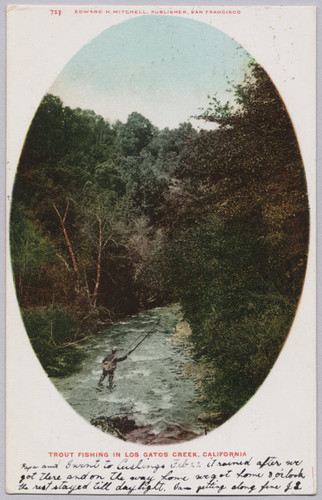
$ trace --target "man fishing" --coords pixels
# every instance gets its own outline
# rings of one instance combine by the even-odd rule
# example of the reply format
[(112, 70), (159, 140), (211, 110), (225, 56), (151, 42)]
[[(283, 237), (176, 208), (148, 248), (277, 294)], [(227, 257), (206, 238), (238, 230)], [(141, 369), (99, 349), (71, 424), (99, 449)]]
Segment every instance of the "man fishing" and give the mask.
[[(113, 347), (111, 354), (109, 354), (103, 359), (102, 374), (99, 381), (100, 386), (108, 374), (109, 378), (109, 385), (110, 389), (112, 388), (114, 376), (114, 373), (117, 367), (117, 363), (124, 360), (141, 345), (143, 341), (147, 339), (159, 322), (160, 317), (152, 329), (137, 343), (138, 339), (134, 341), (136, 344), (125, 356), (119, 357), (117, 355), (117, 351), (118, 351), (117, 347)], [(132, 347), (133, 343), (129, 346)]]
[(117, 347), (113, 347), (112, 349), (112, 353), (107, 355), (103, 360), (103, 364), (102, 369), (103, 371), (99, 381), (100, 385), (108, 374), (109, 376), (109, 387), (112, 388), (113, 383), (114, 373), (117, 367), (117, 363), (127, 359), (128, 354), (125, 354), (127, 355), (121, 357), (117, 357), (117, 351), (118, 351)]

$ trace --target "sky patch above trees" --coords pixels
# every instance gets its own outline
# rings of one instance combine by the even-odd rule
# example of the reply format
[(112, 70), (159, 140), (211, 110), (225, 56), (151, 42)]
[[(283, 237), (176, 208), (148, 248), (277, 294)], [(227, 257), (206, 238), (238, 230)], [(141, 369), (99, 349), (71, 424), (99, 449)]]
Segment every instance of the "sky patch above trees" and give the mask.
[[(64, 104), (74, 108), (92, 109), (111, 122), (118, 120), (125, 121), (131, 112), (136, 111), (142, 114), (160, 128), (168, 127), (173, 128), (188, 120), (208, 105), (208, 96), (216, 89), (219, 99), (224, 101), (231, 97), (227, 90), (233, 83), (237, 84), (242, 81), (250, 56), (237, 42), (218, 30), (201, 22), (185, 19), (148, 16), (130, 20), (110, 28), (81, 49), (66, 66), (49, 91), (63, 100)], [(194, 123), (198, 127), (209, 128), (205, 122)]]

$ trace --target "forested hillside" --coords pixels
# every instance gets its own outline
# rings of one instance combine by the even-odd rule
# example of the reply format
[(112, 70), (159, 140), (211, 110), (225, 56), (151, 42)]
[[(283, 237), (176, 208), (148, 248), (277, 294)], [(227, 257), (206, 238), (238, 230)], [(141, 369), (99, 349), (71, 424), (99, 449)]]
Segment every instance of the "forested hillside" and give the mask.
[(11, 254), (17, 294), (26, 328), (39, 359), (49, 373), (55, 363), (55, 353), (64, 345), (75, 343), (98, 330), (102, 322), (112, 321), (155, 306), (178, 302), (192, 330), (191, 339), (195, 359), (203, 375), (203, 398), (209, 409), (225, 420), (250, 398), (268, 374), (285, 340), (293, 319), (302, 288), (306, 265), (309, 223), (307, 192), (303, 165), (293, 128), (283, 104), (274, 86), (261, 68), (252, 62), (250, 72), (243, 83), (232, 88), (233, 105), (221, 104), (214, 96), (199, 118), (218, 124), (214, 131), (195, 130), (190, 123), (181, 124), (177, 129), (159, 129), (139, 113), (132, 112), (125, 123), (110, 123), (91, 111), (68, 108), (54, 95), (46, 95), (40, 105), (28, 132), (18, 167), (11, 210)]

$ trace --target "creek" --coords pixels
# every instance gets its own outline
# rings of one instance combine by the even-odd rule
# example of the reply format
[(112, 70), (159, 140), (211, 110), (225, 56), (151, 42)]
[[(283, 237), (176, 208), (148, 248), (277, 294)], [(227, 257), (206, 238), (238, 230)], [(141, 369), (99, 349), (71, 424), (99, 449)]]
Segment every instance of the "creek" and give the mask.
[[(78, 372), (65, 377), (52, 377), (51, 380), (68, 403), (83, 417), (89, 421), (99, 417), (125, 416), (134, 420), (137, 428), (126, 434), (126, 440), (148, 444), (163, 444), (193, 439), (204, 432), (197, 416), (204, 410), (198, 399), (199, 394), (194, 380), (185, 375), (184, 365), (192, 360), (184, 347), (173, 339), (176, 328), (182, 319), (182, 314), (178, 305), (156, 308), (110, 326), (101, 333), (90, 338), (78, 347), (85, 355)], [(98, 383), (102, 370), (102, 359), (110, 353), (113, 346), (118, 346), (118, 357), (125, 355), (129, 349), (138, 343), (148, 332), (152, 332), (126, 360), (118, 363), (114, 376), (113, 389), (108, 388), (108, 376), (100, 387)]]

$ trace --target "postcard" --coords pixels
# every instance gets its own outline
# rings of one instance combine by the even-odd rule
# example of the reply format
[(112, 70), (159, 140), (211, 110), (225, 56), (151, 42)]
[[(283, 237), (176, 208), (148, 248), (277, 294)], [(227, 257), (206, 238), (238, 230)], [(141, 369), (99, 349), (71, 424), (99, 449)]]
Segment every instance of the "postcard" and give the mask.
[(7, 88), (7, 408), (6, 454), (7, 492), (24, 494), (137, 495), (299, 495), (316, 493), (315, 170), (315, 7), (294, 7), (66, 5), (12, 5), (8, 7)]

